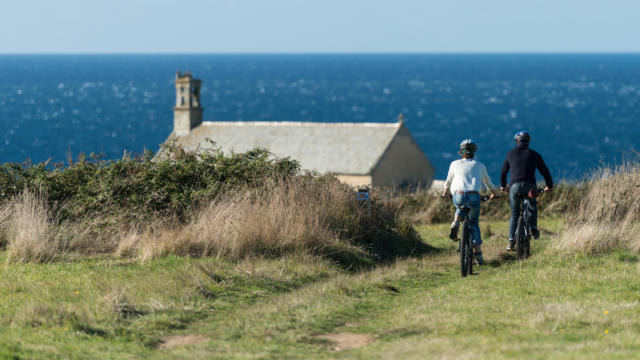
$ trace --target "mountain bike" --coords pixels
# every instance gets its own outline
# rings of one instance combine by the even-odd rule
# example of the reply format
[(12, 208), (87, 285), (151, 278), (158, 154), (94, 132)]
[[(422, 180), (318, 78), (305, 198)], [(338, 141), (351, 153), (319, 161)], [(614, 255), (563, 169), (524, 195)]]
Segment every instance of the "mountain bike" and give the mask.
[(531, 190), (528, 195), (521, 200), (520, 213), (515, 234), (515, 248), (517, 260), (522, 260), (530, 256), (530, 250), (531, 228), (530, 224), (531, 218), (531, 211), (529, 205), (530, 200), (532, 196), (536, 197), (544, 192), (544, 189), (539, 188), (534, 195)]
[[(473, 263), (474, 261), (473, 254), (472, 233), (469, 215), (469, 208), (465, 206), (460, 207), (461, 212), (465, 214), (463, 219), (464, 223), (462, 227), (462, 238), (460, 244), (459, 250), (460, 254), (460, 261), (461, 273), (462, 277), (473, 274)], [(489, 200), (489, 196), (481, 196), (481, 201), (485, 201)]]

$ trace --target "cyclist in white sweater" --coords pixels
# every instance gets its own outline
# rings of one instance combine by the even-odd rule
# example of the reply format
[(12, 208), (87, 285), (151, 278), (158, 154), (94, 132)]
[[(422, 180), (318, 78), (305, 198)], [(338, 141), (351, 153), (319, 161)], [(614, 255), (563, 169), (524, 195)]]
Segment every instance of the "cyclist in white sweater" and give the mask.
[(496, 191), (492, 182), (487, 173), (485, 166), (480, 162), (473, 159), (477, 148), (476, 143), (470, 139), (466, 139), (461, 142), (459, 153), (463, 159), (456, 160), (451, 163), (444, 186), (443, 197), (451, 196), (456, 209), (455, 218), (451, 225), (450, 236), (452, 240), (457, 241), (457, 237), (460, 221), (465, 216), (460, 209), (463, 206), (469, 208), (469, 217), (472, 230), (472, 242), (474, 246), (474, 254), (477, 262), (482, 266), (483, 262), (481, 248), (482, 240), (478, 221), (479, 220), (481, 200), (479, 192), (484, 187), (491, 192), (491, 198), (496, 197)]

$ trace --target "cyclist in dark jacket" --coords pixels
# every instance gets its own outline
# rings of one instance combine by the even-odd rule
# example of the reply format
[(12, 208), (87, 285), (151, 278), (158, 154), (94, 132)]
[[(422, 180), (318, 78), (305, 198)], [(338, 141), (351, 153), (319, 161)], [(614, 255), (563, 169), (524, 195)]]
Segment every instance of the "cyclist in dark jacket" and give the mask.
[[(502, 168), (500, 179), (501, 183), (501, 190), (510, 194), (511, 218), (509, 232), (509, 243), (507, 247), (508, 251), (515, 251), (515, 233), (520, 214), (520, 205), (523, 198), (526, 198), (531, 190), (537, 190), (535, 175), (536, 168), (541, 173), (545, 180), (546, 186), (544, 191), (551, 191), (553, 187), (553, 182), (549, 171), (540, 154), (529, 148), (530, 136), (527, 132), (522, 131), (513, 136), (517, 146), (508, 152)], [(537, 227), (537, 209), (536, 198), (530, 199), (531, 221), (531, 232), (536, 240), (539, 236), (539, 231)], [(507, 172), (511, 172), (509, 187), (507, 187)]]

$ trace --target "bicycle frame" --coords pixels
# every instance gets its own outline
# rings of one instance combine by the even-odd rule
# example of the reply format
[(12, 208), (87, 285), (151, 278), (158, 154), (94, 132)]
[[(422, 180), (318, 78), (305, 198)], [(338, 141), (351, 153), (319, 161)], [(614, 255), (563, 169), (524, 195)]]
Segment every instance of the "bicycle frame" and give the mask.
[(470, 223), (469, 214), (470, 209), (465, 207), (461, 207), (460, 210), (465, 213), (464, 222), (462, 230), (462, 237), (460, 245), (460, 256), (461, 276), (465, 277), (473, 274), (473, 248), (471, 242), (471, 227)]
[[(465, 277), (468, 275), (473, 275), (473, 245), (471, 241), (471, 236), (472, 232), (469, 215), (470, 209), (465, 206), (461, 206), (460, 211), (465, 214), (463, 219), (464, 223), (462, 227), (462, 237), (460, 245), (460, 256), (461, 276)], [(481, 201), (486, 201), (490, 198), (487, 196), (481, 196)]]
[[(522, 260), (530, 256), (531, 224), (530, 196), (527, 196), (521, 199), (520, 214), (516, 230), (515, 237), (516, 242), (515, 246), (517, 260)], [(536, 189), (537, 193), (540, 194), (544, 192), (544, 189)]]

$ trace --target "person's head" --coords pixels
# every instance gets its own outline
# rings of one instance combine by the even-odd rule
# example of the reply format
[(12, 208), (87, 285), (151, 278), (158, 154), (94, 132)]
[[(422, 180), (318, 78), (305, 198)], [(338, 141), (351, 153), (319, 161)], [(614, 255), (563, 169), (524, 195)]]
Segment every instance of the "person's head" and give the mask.
[(460, 144), (460, 148), (459, 153), (463, 158), (468, 159), (473, 159), (475, 154), (475, 152), (477, 149), (477, 144), (471, 139), (464, 139)]
[(528, 146), (531, 138), (529, 134), (525, 131), (520, 131), (514, 135), (514, 139), (515, 141), (517, 146)]

